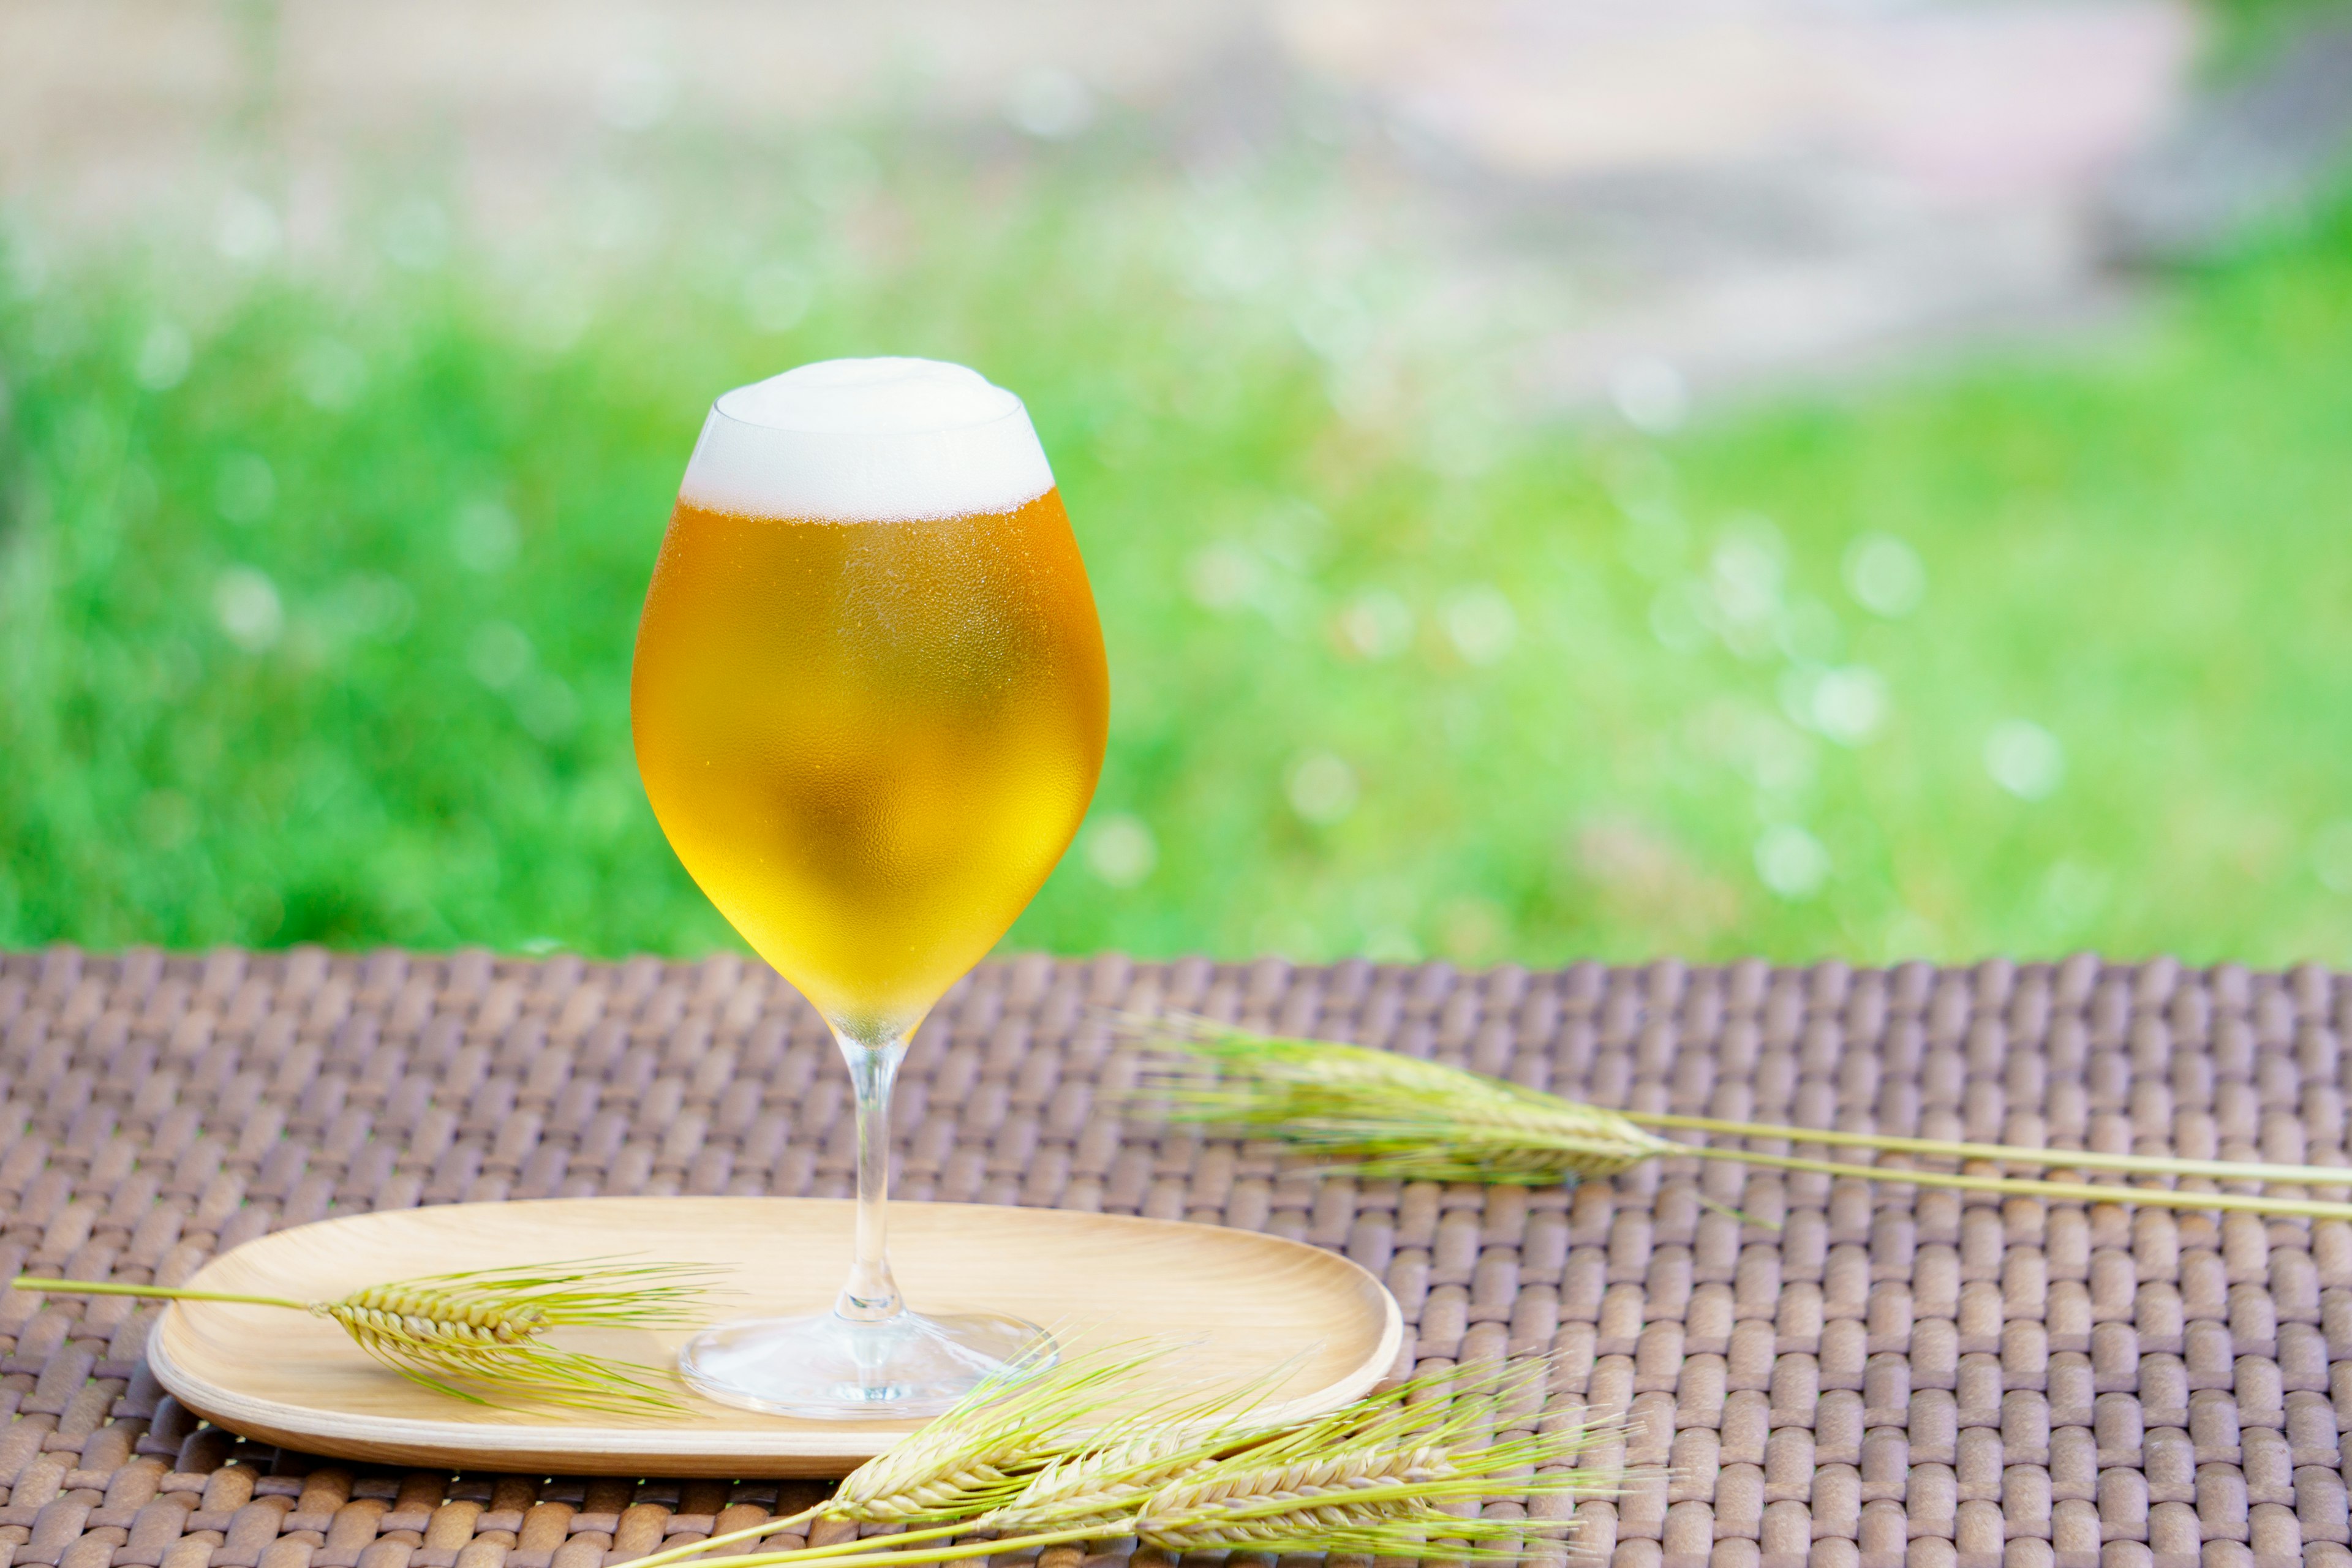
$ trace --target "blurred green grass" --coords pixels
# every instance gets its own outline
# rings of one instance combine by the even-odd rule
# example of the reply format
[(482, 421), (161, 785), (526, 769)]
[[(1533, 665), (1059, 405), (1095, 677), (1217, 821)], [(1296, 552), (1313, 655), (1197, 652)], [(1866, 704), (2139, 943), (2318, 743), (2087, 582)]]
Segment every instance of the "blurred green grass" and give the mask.
[(212, 277), (168, 253), (67, 268), (17, 245), (0, 310), (0, 942), (328, 943), (698, 952), (735, 942), (669, 855), (635, 780), (625, 708), (633, 620), (682, 462), (714, 392), (809, 358), (918, 353), (972, 362), (1029, 399), (1087, 553), (1115, 670), (1112, 752), (1090, 823), (1009, 946), (1550, 963), (1574, 955), (1963, 956), (2095, 949), (2272, 963), (2352, 954), (2352, 222), (2339, 216), (2179, 282), (2151, 326), (2095, 350), (2016, 351), (1910, 380), (1748, 408), (1660, 440), (1606, 418), (1515, 420), (1476, 352), (1383, 352), (1385, 284), (1272, 297), (1200, 272), (1140, 217), (1040, 188), (973, 205), (897, 204), (883, 217), (593, 278), (504, 278), (491, 263)]

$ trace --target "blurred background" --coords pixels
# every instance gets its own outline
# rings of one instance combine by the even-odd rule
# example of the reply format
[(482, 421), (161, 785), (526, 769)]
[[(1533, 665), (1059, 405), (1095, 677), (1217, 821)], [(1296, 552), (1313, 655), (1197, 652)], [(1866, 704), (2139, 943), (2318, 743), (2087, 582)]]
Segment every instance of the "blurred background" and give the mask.
[(2352, 16), (2328, 0), (0, 0), (0, 942), (324, 943), (702, 952), (736, 944), (668, 853), (635, 780), (625, 710), (635, 610), (686, 455), (715, 393), (813, 358), (895, 353), (967, 361), (1029, 401), (1090, 563), (1115, 671), (1112, 752), (1089, 823), (1008, 946), (1532, 963), (1657, 954), (1960, 958), (2092, 949), (2269, 963), (2352, 959)]

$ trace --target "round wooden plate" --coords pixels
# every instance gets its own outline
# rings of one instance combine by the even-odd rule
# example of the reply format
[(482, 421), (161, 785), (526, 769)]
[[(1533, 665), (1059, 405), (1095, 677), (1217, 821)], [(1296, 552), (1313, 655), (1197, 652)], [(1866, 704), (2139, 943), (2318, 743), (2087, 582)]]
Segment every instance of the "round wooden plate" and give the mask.
[[(1294, 1356), (1295, 1370), (1271, 1391), (1271, 1414), (1303, 1417), (1361, 1395), (1390, 1370), (1402, 1340), (1400, 1309), (1377, 1279), (1342, 1257), (1277, 1237), (1208, 1226), (1066, 1211), (951, 1204), (893, 1203), (892, 1261), (905, 1298), (919, 1311), (1008, 1310), (1053, 1328), (1066, 1348), (1151, 1338), (1182, 1345), (1187, 1386), (1255, 1380)], [(393, 1463), (577, 1473), (740, 1477), (839, 1476), (919, 1424), (801, 1421), (719, 1406), (680, 1390), (683, 1415), (637, 1417), (479, 1407), (425, 1390), (371, 1361), (331, 1321), (265, 1307), (175, 1301), (158, 1321), (147, 1353), (157, 1378), (182, 1404), (235, 1432), (311, 1453)], [(845, 1200), (748, 1197), (609, 1197), (436, 1206), (338, 1218), (266, 1236), (212, 1261), (187, 1283), (199, 1289), (330, 1300), (366, 1286), (458, 1268), (637, 1255), (649, 1261), (714, 1264), (732, 1271), (734, 1296), (713, 1306), (713, 1319), (827, 1310), (848, 1268), (853, 1205)], [(690, 1331), (566, 1331), (556, 1343), (667, 1367)]]

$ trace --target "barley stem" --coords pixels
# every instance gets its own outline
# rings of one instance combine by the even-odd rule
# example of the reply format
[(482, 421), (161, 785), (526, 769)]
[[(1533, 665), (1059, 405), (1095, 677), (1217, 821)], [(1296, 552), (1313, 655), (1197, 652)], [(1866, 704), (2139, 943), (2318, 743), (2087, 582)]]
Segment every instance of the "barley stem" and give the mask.
[[(698, 1563), (697, 1568), (766, 1568), (778, 1564), (797, 1564), (852, 1557), (859, 1566), (933, 1563), (1102, 1538), (1114, 1532), (1114, 1527), (1093, 1524), (1072, 1529), (997, 1539), (988, 1539), (911, 1551), (866, 1551), (863, 1548), (893, 1539), (886, 1537), (844, 1542), (835, 1547), (772, 1553), (760, 1553), (709, 1559)], [(954, 1528), (970, 1530), (975, 1521), (967, 1521)]]
[(793, 1515), (770, 1520), (750, 1527), (626, 1561), (627, 1568), (656, 1568), (698, 1555), (716, 1546), (730, 1544), (781, 1532), (796, 1525), (812, 1521), (819, 1516), (824, 1505), (820, 1503)]
[[(1546, 1524), (1455, 1518), (1438, 1505), (1501, 1491), (1549, 1496), (1610, 1489), (1600, 1477), (1535, 1473), (1591, 1444), (1591, 1428), (1486, 1442), (1492, 1398), (1542, 1373), (1523, 1363), (1479, 1374), (1450, 1368), (1285, 1428), (1252, 1424), (1245, 1405), (1268, 1380), (1199, 1398), (1149, 1385), (1158, 1401), (1107, 1427), (1082, 1433), (1073, 1424), (1118, 1402), (1165, 1349), (1083, 1356), (1028, 1387), (986, 1395), (933, 1423), (914, 1438), (860, 1467), (833, 1497), (798, 1514), (630, 1561), (630, 1568), (908, 1568), (1137, 1533), (1163, 1547), (1231, 1549), (1368, 1550), (1415, 1556), (1433, 1535), (1450, 1556), (1493, 1557), (1477, 1542), (1546, 1530)], [(714, 1557), (711, 1552), (814, 1520), (907, 1518), (940, 1521), (887, 1535)]]
[(2047, 1199), (2352, 1220), (2352, 1204), (2294, 1195), (2182, 1191), (2153, 1186), (1897, 1169), (1665, 1142), (1648, 1128), (1671, 1129), (2066, 1171), (2102, 1171), (2333, 1189), (2352, 1186), (2352, 1168), (2102, 1153), (1828, 1131), (1666, 1113), (1612, 1111), (1459, 1068), (1356, 1047), (1262, 1036), (1199, 1019), (1129, 1020), (1213, 1070), (1213, 1077), (1152, 1085), (1176, 1120), (1213, 1123), (1339, 1159), (1324, 1173), (1419, 1180), (1529, 1183), (1613, 1175), (1650, 1159), (1685, 1156), (1894, 1183)]
[(2352, 1220), (2352, 1204), (2252, 1194), (2184, 1191), (2123, 1184), (2103, 1184), (1963, 1174), (1849, 1164), (1704, 1146), (1678, 1146), (1675, 1154), (1895, 1184), (1933, 1186), (2067, 1201), (2128, 1204), (2200, 1210), (2242, 1211), (2277, 1215)]
[(26, 1277), (19, 1277), (11, 1282), (11, 1289), (82, 1295), (104, 1295), (261, 1305), (308, 1310), (310, 1303), (277, 1297), (208, 1291), (137, 1284)]
[(471, 1404), (495, 1405), (499, 1397), (619, 1413), (682, 1409), (657, 1369), (551, 1347), (540, 1337), (548, 1330), (579, 1326), (658, 1327), (691, 1321), (691, 1307), (714, 1270), (697, 1266), (665, 1264), (617, 1266), (611, 1259), (588, 1259), (567, 1265), (535, 1265), (450, 1273), (363, 1288), (331, 1302), (126, 1283), (21, 1277), (16, 1286), (40, 1292), (252, 1304), (303, 1311), (335, 1321), (361, 1351), (420, 1386)]
[(1739, 1121), (1662, 1112), (1622, 1111), (1628, 1121), (1645, 1126), (1707, 1131), (1752, 1138), (1772, 1138), (1794, 1142), (1855, 1147), (2052, 1168), (2076, 1168), (2314, 1185), (2352, 1185), (2352, 1168), (2204, 1160), (1955, 1142)]
[[(974, 1521), (969, 1518), (941, 1524), (823, 1546), (806, 1546), (755, 1554), (761, 1563), (793, 1563), (833, 1557), (871, 1546), (900, 1545), (952, 1536), (972, 1529)], [(798, 1524), (823, 1519), (827, 1504), (820, 1503), (803, 1512), (639, 1558), (627, 1560), (618, 1568), (654, 1568), (691, 1558), (718, 1546), (779, 1532)], [(709, 1563), (741, 1562), (749, 1558), (730, 1557), (708, 1560)]]

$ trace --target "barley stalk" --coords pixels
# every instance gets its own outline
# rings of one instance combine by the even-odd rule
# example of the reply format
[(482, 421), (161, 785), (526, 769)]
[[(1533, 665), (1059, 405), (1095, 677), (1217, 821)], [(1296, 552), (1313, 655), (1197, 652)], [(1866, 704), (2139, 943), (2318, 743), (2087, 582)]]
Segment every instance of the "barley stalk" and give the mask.
[(908, 1439), (852, 1473), (827, 1505), (831, 1517), (887, 1521), (948, 1517), (970, 1518), (1008, 1500), (1027, 1475), (1069, 1451), (1080, 1424), (1104, 1408), (1109, 1385), (1131, 1380), (1167, 1352), (1156, 1347), (1121, 1347), (1072, 1359), (1041, 1373), (1037, 1367), (1016, 1364)]
[(1126, 1420), (1090, 1434), (1036, 1469), (1012, 1500), (987, 1516), (991, 1528), (1018, 1531), (1073, 1528), (1085, 1523), (1114, 1523), (1162, 1486), (1205, 1468), (1223, 1458), (1268, 1442), (1278, 1433), (1253, 1415), (1255, 1400), (1291, 1369), (1286, 1363), (1251, 1384), (1190, 1401), (1179, 1396), (1162, 1397)]
[(1350, 1172), (1410, 1179), (1547, 1184), (1569, 1177), (1607, 1177), (1682, 1147), (1642, 1129), (1622, 1114), (1416, 1059), (1355, 1047), (1256, 1036), (1187, 1020), (1161, 1025), (1165, 1038), (1213, 1072), (1164, 1074), (1148, 1086), (1181, 1121), (1214, 1122), (1271, 1136), (1344, 1160)]
[(1648, 1131), (1644, 1124), (1770, 1140), (2063, 1170), (2101, 1171), (2294, 1186), (2352, 1184), (2352, 1169), (2101, 1153), (1865, 1134), (1654, 1113), (1616, 1112), (1461, 1069), (1351, 1046), (1267, 1037), (1188, 1018), (1127, 1021), (1178, 1054), (1138, 1095), (1163, 1100), (1174, 1121), (1219, 1124), (1320, 1154), (1326, 1173), (1412, 1180), (1533, 1184), (1613, 1175), (1648, 1159), (1675, 1156), (1765, 1165), (1846, 1177), (2056, 1200), (2352, 1219), (2352, 1204), (2283, 1194), (2190, 1191), (2122, 1183), (2056, 1180), (1852, 1163), (1721, 1146), (1674, 1142)]
[[(818, 1519), (921, 1525), (885, 1539), (898, 1545), (959, 1533), (974, 1519), (1001, 1510), (1040, 1471), (1083, 1450), (1083, 1424), (1113, 1401), (1132, 1397), (1140, 1376), (1169, 1352), (1162, 1346), (1117, 1346), (1065, 1359), (1048, 1367), (1033, 1361), (1014, 1363), (908, 1438), (852, 1471), (830, 1499), (798, 1513), (633, 1560), (633, 1568), (657, 1568), (728, 1545), (754, 1541)], [(762, 1563), (832, 1554), (845, 1548), (830, 1546), (782, 1553), (752, 1553)]]
[(1171, 1551), (1246, 1549), (1280, 1552), (1348, 1551), (1402, 1557), (1489, 1555), (1481, 1543), (1514, 1541), (1567, 1524), (1525, 1520), (1491, 1521), (1448, 1512), (1447, 1508), (1505, 1492), (1528, 1497), (1609, 1495), (1622, 1479), (1561, 1468), (1608, 1434), (1590, 1428), (1533, 1434), (1490, 1444), (1478, 1435), (1487, 1396), (1501, 1392), (1501, 1379), (1475, 1385), (1433, 1423), (1402, 1397), (1440, 1385), (1455, 1373), (1439, 1373), (1394, 1394), (1350, 1407), (1303, 1429), (1172, 1481), (1142, 1504), (1129, 1526), (1139, 1539)]
[[(1426, 1509), (1432, 1485), (1456, 1479), (1445, 1449), (1431, 1446), (1402, 1449), (1360, 1447), (1279, 1465), (1250, 1468), (1212, 1467), (1207, 1473), (1180, 1479), (1145, 1500), (1131, 1526), (1140, 1541), (1175, 1552), (1248, 1543), (1284, 1551), (1303, 1534), (1348, 1534), (1391, 1525), (1403, 1513), (1418, 1525), (1436, 1521), (1435, 1510)], [(1401, 1510), (1400, 1501), (1423, 1505)]]
[(2233, 1162), (1929, 1140), (1894, 1135), (1789, 1127), (1667, 1113), (1625, 1112), (1626, 1119), (1647, 1126), (1712, 1132), (1748, 1138), (1784, 1140), (1836, 1147), (1859, 1147), (1962, 1160), (1994, 1161), (2008, 1164), (2259, 1182), (2263, 1184), (2352, 1186), (2352, 1168), (2249, 1162)]
[(565, 1327), (670, 1327), (690, 1322), (713, 1271), (690, 1265), (627, 1265), (590, 1258), (577, 1262), (446, 1273), (362, 1289), (332, 1301), (111, 1282), (18, 1278), (14, 1288), (54, 1293), (241, 1303), (303, 1310), (338, 1323), (361, 1350), (405, 1378), (447, 1396), (486, 1405), (521, 1402), (610, 1414), (675, 1412), (683, 1409), (668, 1382), (667, 1371), (551, 1346), (541, 1336)]
[(1209, 1467), (1227, 1441), (1181, 1429), (1160, 1434), (1138, 1433), (1099, 1447), (1059, 1457), (1034, 1474), (1010, 1503), (990, 1515), (992, 1526), (1019, 1531), (1116, 1522), (1161, 1487)]
[[(1505, 1556), (1488, 1546), (1564, 1527), (1567, 1521), (1487, 1521), (1446, 1511), (1488, 1495), (1603, 1495), (1616, 1490), (1617, 1477), (1562, 1471), (1562, 1465), (1605, 1436), (1591, 1429), (1537, 1434), (1488, 1444), (1482, 1436), (1493, 1402), (1522, 1376), (1541, 1376), (1542, 1366), (1507, 1368), (1482, 1378), (1450, 1370), (1369, 1396), (1320, 1417), (1274, 1426), (1254, 1418), (1252, 1398), (1273, 1381), (1206, 1398), (1166, 1395), (1099, 1431), (1066, 1433), (1009, 1501), (981, 1510), (979, 1492), (964, 1494), (965, 1518), (903, 1534), (789, 1551), (699, 1559), (702, 1568), (902, 1568), (1131, 1533), (1168, 1549), (1351, 1550), (1405, 1556)], [(919, 1436), (950, 1429), (895, 1468), (886, 1463), (913, 1443), (863, 1467), (843, 1489), (851, 1500), (820, 1505), (803, 1519), (843, 1505), (854, 1518), (893, 1487), (920, 1486), (922, 1476), (974, 1472), (997, 1423), (983, 1402), (942, 1418)], [(1125, 1403), (1150, 1393), (1142, 1375), (1164, 1351), (1118, 1359), (1072, 1404), (1051, 1389), (1031, 1399), (1083, 1421), (1085, 1401)], [(788, 1526), (783, 1520), (635, 1561), (631, 1568), (654, 1568)], [(987, 1531), (988, 1539), (949, 1542), (941, 1537)]]

